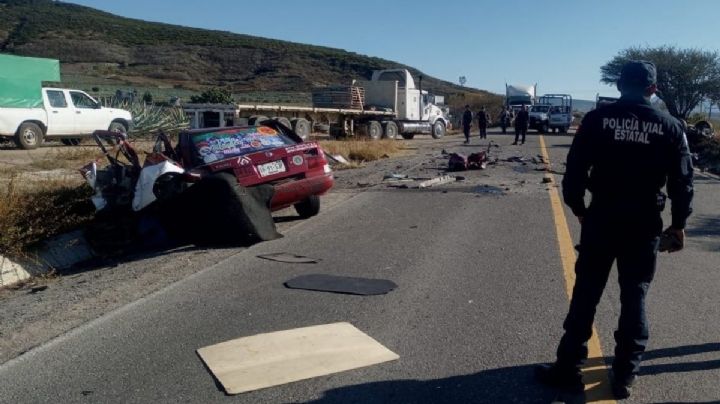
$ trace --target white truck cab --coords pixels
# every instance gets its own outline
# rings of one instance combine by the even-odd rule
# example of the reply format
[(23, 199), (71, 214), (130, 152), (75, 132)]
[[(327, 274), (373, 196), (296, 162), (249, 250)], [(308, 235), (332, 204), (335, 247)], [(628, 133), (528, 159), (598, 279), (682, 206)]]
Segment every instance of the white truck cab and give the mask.
[(33, 149), (41, 145), (44, 139), (59, 139), (68, 144), (76, 144), (79, 138), (89, 136), (96, 130), (106, 130), (126, 132), (132, 127), (132, 117), (129, 111), (119, 109), (102, 107), (100, 103), (82, 90), (54, 88), (42, 88), (42, 94), (43, 106), (36, 108), (0, 108), (0, 136), (13, 138), (17, 145), (24, 149)]

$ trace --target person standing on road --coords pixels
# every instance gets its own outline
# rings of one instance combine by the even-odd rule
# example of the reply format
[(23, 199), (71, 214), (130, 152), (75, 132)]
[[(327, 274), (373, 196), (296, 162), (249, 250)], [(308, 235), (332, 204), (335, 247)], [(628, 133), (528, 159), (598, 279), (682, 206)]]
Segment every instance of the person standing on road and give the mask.
[[(656, 68), (651, 62), (633, 61), (623, 66), (617, 85), (622, 97), (616, 102), (587, 113), (575, 136), (567, 158), (566, 173), (562, 182), (564, 200), (581, 222), (579, 254), (575, 268), (576, 278), (568, 314), (564, 322), (565, 333), (559, 344), (556, 363), (537, 368), (536, 375), (540, 381), (557, 387), (578, 391), (583, 390), (580, 369), (588, 354), (587, 342), (591, 336), (594, 316), (613, 262), (617, 262), (621, 306), (618, 327), (614, 334), (616, 342), (615, 353), (611, 374), (611, 386), (616, 398), (629, 398), (648, 339), (648, 326), (645, 310), (645, 299), (656, 269), (656, 259), (658, 250), (673, 252), (683, 249), (686, 220), (692, 211), (693, 185), (693, 168), (685, 133), (679, 121), (651, 105), (649, 99), (656, 91)], [(663, 232), (661, 214), (665, 204), (665, 195), (660, 191), (665, 183), (671, 202), (672, 224)], [(584, 196), (587, 189), (593, 194), (589, 207), (585, 207)]]
[(517, 145), (519, 139), (521, 135), (522, 138), (520, 145), (525, 143), (526, 137), (529, 121), (529, 115), (527, 106), (523, 105), (521, 110), (517, 114), (515, 121), (515, 140), (512, 145)]
[(485, 108), (486, 107), (482, 107), (480, 111), (477, 113), (477, 117), (479, 130), (479, 136), (481, 140), (487, 138), (487, 128), (490, 120)]
[(507, 127), (511, 125), (510, 124), (512, 116), (511, 115), (511, 111), (509, 107), (505, 107), (501, 112), (500, 117), (500, 123), (503, 135), (504, 133), (505, 135)]
[(469, 144), (470, 140), (470, 130), (473, 118), (472, 117), (472, 113), (469, 105), (465, 105), (465, 110), (463, 114), (462, 119), (463, 130), (465, 138), (465, 144)]

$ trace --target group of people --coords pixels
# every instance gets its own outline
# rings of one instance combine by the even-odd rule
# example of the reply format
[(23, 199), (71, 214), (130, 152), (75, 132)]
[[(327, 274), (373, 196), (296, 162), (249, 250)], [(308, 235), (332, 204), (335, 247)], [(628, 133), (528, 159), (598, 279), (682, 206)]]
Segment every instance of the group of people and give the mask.
[[(506, 129), (511, 123), (514, 117), (515, 123), (515, 140), (513, 145), (521, 144), (525, 143), (529, 122), (529, 115), (527, 106), (523, 106), (516, 115), (510, 107), (503, 108), (499, 118), (503, 134), (506, 133)], [(483, 107), (474, 115), (478, 122), (479, 134), (481, 139), (487, 138), (487, 128), (491, 122), (490, 117), (485, 108)], [(470, 144), (470, 132), (473, 120), (473, 114), (469, 105), (466, 105), (462, 118), (462, 123), (465, 140), (465, 144)]]

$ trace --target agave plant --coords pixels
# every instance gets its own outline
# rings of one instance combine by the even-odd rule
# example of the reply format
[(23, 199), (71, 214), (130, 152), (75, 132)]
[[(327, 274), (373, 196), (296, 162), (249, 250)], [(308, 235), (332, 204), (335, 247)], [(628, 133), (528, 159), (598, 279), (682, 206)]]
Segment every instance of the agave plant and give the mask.
[(176, 132), (189, 127), (190, 120), (181, 108), (177, 107), (155, 105), (137, 101), (133, 102), (125, 100), (121, 101), (113, 97), (111, 98), (106, 98), (102, 100), (103, 105), (108, 107), (125, 109), (131, 112), (133, 119), (133, 127), (130, 133), (131, 136), (141, 136), (155, 133), (161, 131), (168, 133)]

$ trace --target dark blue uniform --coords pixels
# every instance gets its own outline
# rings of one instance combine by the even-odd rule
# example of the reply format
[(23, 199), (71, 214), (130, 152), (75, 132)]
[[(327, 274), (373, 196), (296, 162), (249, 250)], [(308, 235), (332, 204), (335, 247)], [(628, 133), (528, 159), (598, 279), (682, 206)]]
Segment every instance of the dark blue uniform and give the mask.
[[(591, 335), (594, 316), (613, 262), (617, 263), (621, 297), (621, 310), (618, 328), (615, 333), (616, 347), (613, 368), (616, 378), (629, 379), (638, 373), (640, 362), (648, 340), (648, 326), (645, 311), (645, 298), (656, 269), (656, 259), (662, 227), (661, 211), (664, 207), (665, 196), (661, 191), (664, 185), (672, 202), (672, 227), (683, 230), (687, 218), (691, 213), (693, 168), (686, 138), (681, 124), (668, 114), (654, 108), (642, 96), (623, 96), (618, 102), (592, 111), (585, 116), (568, 155), (566, 173), (562, 183), (564, 200), (576, 216), (583, 217), (579, 254), (575, 269), (576, 281), (568, 315), (564, 323), (565, 333), (559, 345), (557, 367), (576, 370), (587, 357), (587, 342)], [(592, 202), (586, 207), (584, 198), (587, 189), (592, 195)]]

